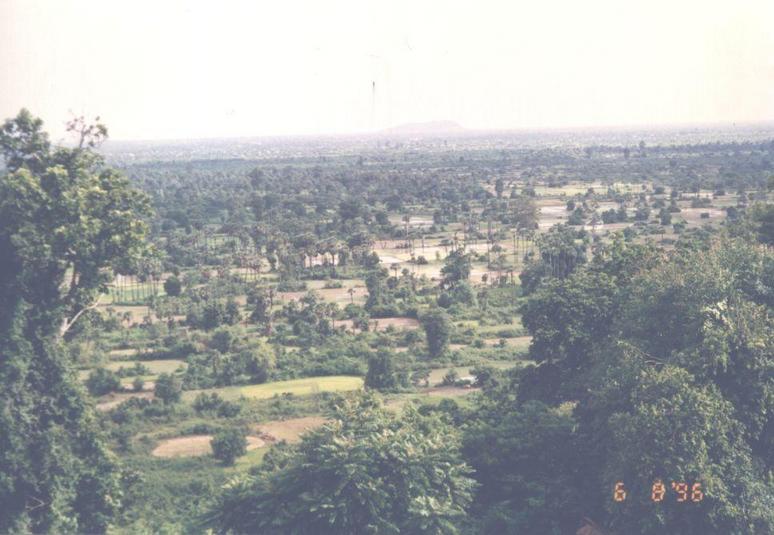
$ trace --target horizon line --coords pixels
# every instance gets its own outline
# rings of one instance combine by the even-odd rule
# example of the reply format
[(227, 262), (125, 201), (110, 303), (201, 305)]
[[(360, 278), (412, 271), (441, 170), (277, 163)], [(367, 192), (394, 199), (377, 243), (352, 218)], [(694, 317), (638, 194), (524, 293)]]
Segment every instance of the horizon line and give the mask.
[[(160, 143), (212, 141), (271, 139), (311, 139), (361, 137), (376, 137), (382, 135), (388, 135), (396, 137), (439, 137), (445, 135), (459, 137), (469, 134), (484, 134), (527, 133), (585, 131), (628, 131), (666, 130), (684, 128), (695, 128), (751, 126), (774, 126), (774, 118), (756, 120), (680, 122), (615, 124), (597, 125), (532, 126), (492, 128), (471, 128), (463, 126), (457, 121), (444, 119), (423, 121), (412, 121), (376, 130), (362, 130), (347, 132), (329, 132), (301, 134), (256, 134), (190, 137), (126, 138), (107, 138), (106, 143)], [(447, 131), (408, 132), (392, 131), (408, 126), (430, 125), (435, 123), (452, 123), (456, 129)]]

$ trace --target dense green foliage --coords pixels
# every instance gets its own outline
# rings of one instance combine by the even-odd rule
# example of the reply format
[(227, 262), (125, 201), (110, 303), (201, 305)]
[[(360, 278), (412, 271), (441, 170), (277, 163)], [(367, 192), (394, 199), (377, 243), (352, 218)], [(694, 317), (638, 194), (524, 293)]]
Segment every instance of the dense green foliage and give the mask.
[(211, 442), (214, 457), (226, 465), (232, 465), (238, 456), (245, 455), (247, 443), (243, 429), (231, 428), (217, 433), (213, 438)]
[[(130, 179), (105, 166), (95, 149), (107, 134), (104, 127), (74, 120), (69, 127), (77, 136), (74, 148), (52, 148), (37, 119), (23, 111), (0, 130), (5, 167), (0, 190), (0, 532), (231, 533), (574, 533), (585, 519), (606, 533), (768, 533), (774, 530), (772, 309), (774, 297), (771, 141), (677, 145), (664, 133), (653, 133), (656, 143), (580, 146), (548, 137), (533, 148), (505, 135), (392, 142), (304, 140), (239, 145), (239, 158), (205, 159), (221, 145), (139, 145), (112, 153)], [(701, 483), (702, 499), (678, 500), (674, 482)], [(662, 502), (648, 499), (656, 480), (667, 484)], [(627, 499), (613, 500), (616, 483), (626, 488)]]
[(129, 269), (143, 248), (144, 223), (140, 218), (148, 212), (145, 196), (130, 188), (127, 180), (116, 171), (104, 167), (91, 149), (106, 133), (105, 127), (88, 127), (76, 120), (70, 127), (79, 136), (79, 144), (73, 149), (51, 147), (39, 121), (23, 109), (16, 118), (6, 121), (0, 132), (0, 141), (7, 171), (0, 180), (0, 386), (0, 531), (73, 532), (103, 533), (122, 498), (116, 461), (99, 434), (92, 410), (78, 385), (60, 339), (93, 302), (114, 271)]
[(458, 439), (452, 429), (436, 417), (423, 417), (411, 409), (398, 418), (379, 407), (373, 398), (364, 397), (338, 405), (332, 422), (304, 436), (300, 445), (278, 450), (253, 473), (232, 480), (224, 488), (208, 520), (219, 532), (232, 533), (359, 534), (366, 532), (391, 533), (458, 533), (463, 522), (474, 484), (458, 452)]
[[(706, 248), (682, 250), (651, 263), (649, 251), (628, 248), (619, 243), (567, 279), (543, 283), (525, 304), (524, 321), (534, 336), (530, 350), (541, 365), (513, 375), (505, 385), (488, 391), (465, 441), (483, 489), (478, 499), (487, 512), (483, 520), (486, 530), (564, 532), (579, 515), (588, 515), (619, 533), (649, 533), (665, 530), (687, 533), (767, 533), (774, 527), (771, 440), (774, 399), (773, 322), (766, 299), (774, 285), (769, 267), (774, 260), (770, 252), (742, 241), (714, 240)], [(655, 480), (701, 481), (705, 499), (686, 508), (673, 500), (657, 505), (647, 499)], [(616, 481), (625, 481), (632, 495), (642, 497), (618, 503), (610, 499)], [(529, 438), (513, 426), (530, 420)], [(512, 457), (530, 459), (524, 468)]]

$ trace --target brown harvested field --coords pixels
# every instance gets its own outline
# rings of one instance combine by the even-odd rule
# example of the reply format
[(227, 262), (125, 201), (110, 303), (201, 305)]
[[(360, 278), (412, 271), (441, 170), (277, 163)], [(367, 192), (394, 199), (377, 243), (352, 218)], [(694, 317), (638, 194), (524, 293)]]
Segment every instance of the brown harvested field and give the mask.
[[(470, 281), (474, 283), (478, 283), (482, 281), (482, 277), (485, 273), (488, 277), (489, 281), (495, 280), (499, 272), (495, 270), (488, 270), (485, 265), (478, 266), (474, 265), (471, 270)], [(520, 271), (514, 271), (513, 275), (516, 279), (520, 275)], [(508, 272), (504, 271), (499, 274), (508, 276)]]
[[(507, 346), (511, 347), (528, 348), (532, 338), (531, 336), (519, 336), (521, 337), (507, 338), (502, 339), (505, 340)], [(498, 345), (501, 339), (499, 338), (490, 338), (483, 340), (484, 344), (488, 346), (493, 346)]]
[[(316, 289), (313, 291), (324, 301), (333, 303), (337, 303), (343, 306), (353, 301), (358, 304), (363, 304), (367, 298), (368, 293), (366, 287), (361, 285), (350, 286), (346, 286), (342, 288)], [(293, 300), (299, 300), (307, 294), (307, 290), (298, 292), (277, 292), (278, 300), (286, 302)], [(349, 287), (353, 288), (354, 292), (352, 296), (349, 295)]]
[[(382, 331), (386, 330), (390, 325), (397, 329), (407, 329), (411, 330), (419, 328), (419, 321), (413, 318), (401, 317), (389, 317), (387, 318), (376, 318), (369, 320), (370, 328), (371, 330)], [(353, 320), (338, 320), (334, 323), (336, 328), (344, 326), (346, 330), (353, 330)]]
[(125, 349), (112, 349), (108, 352), (111, 358), (122, 359), (128, 357), (132, 357), (138, 353), (137, 349), (133, 348), (129, 348)]
[(291, 444), (299, 441), (302, 434), (308, 430), (319, 427), (327, 422), (327, 419), (319, 416), (309, 416), (307, 417), (296, 418), (285, 420), (272, 421), (257, 426), (257, 432), (262, 436), (268, 440), (280, 441), (284, 440)]
[(455, 397), (464, 396), (474, 392), (480, 391), (480, 388), (471, 387), (465, 388), (466, 387), (444, 386), (436, 386), (421, 390), (419, 394), (427, 396), (446, 397)]
[(103, 412), (108, 411), (116, 407), (125, 400), (132, 398), (139, 398), (152, 399), (154, 396), (152, 391), (142, 391), (144, 392), (128, 393), (114, 393), (102, 398), (102, 401), (96, 404), (96, 409)]
[(110, 306), (114, 309), (115, 313), (119, 318), (123, 316), (123, 314), (128, 313), (131, 315), (131, 325), (137, 325), (142, 324), (143, 318), (149, 314), (150, 310), (148, 306), (142, 305), (104, 305), (98, 308), (106, 308)]
[[(167, 458), (208, 455), (212, 453), (211, 442), (213, 435), (194, 435), (164, 440), (153, 450), (152, 455), (156, 457)], [(247, 436), (247, 451), (265, 446), (264, 440), (258, 437), (252, 436)]]
[[(697, 223), (699, 224), (722, 221), (726, 216), (726, 212), (721, 209), (710, 207), (704, 207), (700, 208), (682, 208), (680, 213), (673, 214), (673, 221), (682, 216), (688, 223)], [(701, 219), (701, 213), (709, 213), (709, 219)]]

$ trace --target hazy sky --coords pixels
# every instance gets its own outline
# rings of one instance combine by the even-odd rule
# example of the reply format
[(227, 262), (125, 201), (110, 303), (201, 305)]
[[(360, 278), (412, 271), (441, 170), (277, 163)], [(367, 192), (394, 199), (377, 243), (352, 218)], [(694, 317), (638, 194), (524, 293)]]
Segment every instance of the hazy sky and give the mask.
[(0, 115), (8, 118), (24, 105), (45, 119), (51, 132), (58, 136), (69, 113), (101, 115), (115, 139), (179, 138), (357, 132), (420, 121), (453, 119), (468, 128), (519, 128), (774, 120), (774, 0), (532, 0), (481, 1), (320, 0), (226, 1), (0, 0)]

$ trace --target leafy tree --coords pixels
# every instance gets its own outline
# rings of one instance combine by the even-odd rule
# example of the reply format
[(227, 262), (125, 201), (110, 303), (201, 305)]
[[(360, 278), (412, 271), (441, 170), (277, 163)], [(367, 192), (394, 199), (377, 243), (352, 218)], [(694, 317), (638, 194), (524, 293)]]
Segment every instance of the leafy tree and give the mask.
[(173, 374), (161, 373), (156, 380), (154, 392), (155, 397), (161, 400), (164, 404), (169, 405), (179, 402), (182, 395), (182, 383), (179, 377)]
[(86, 383), (87, 388), (92, 395), (97, 396), (104, 395), (119, 390), (121, 386), (120, 380), (116, 373), (104, 368), (98, 368), (89, 373)]
[(497, 387), (499, 385), (501, 373), (495, 367), (486, 365), (479, 365), (471, 369), (471, 373), (475, 378), (475, 386), (482, 388), (488, 389)]
[(365, 278), (365, 282), (368, 292), (368, 297), (365, 306), (368, 310), (378, 307), (383, 306), (391, 301), (391, 296), (386, 288), (387, 272), (383, 269), (376, 269), (369, 272)]
[(629, 493), (649, 496), (654, 480), (684, 481), (689, 483), (700, 482), (705, 499), (687, 508), (673, 498), (664, 501), (656, 512), (650, 500), (628, 500), (621, 506), (611, 500), (607, 501), (610, 528), (627, 533), (652, 533), (658, 531), (689, 533), (765, 533), (774, 523), (774, 514), (770, 506), (771, 491), (762, 480), (756, 477), (748, 446), (744, 443), (739, 423), (733, 419), (733, 406), (723, 398), (714, 386), (702, 386), (696, 383), (687, 371), (666, 365), (662, 370), (645, 370), (631, 394), (632, 410), (611, 415), (609, 423), (612, 436), (604, 476), (608, 482), (622, 481), (629, 482)]
[(587, 237), (583, 231), (576, 231), (566, 225), (556, 225), (538, 239), (539, 259), (531, 259), (520, 275), (523, 290), (526, 295), (533, 292), (543, 280), (549, 277), (566, 278), (577, 268), (587, 262)]
[[(548, 280), (527, 300), (523, 319), (537, 345), (532, 356), (543, 363), (510, 373), (507, 381), (484, 391), (466, 438), (466, 452), (482, 485), (477, 500), (483, 532), (567, 532), (572, 521), (586, 515), (618, 533), (769, 533), (774, 525), (771, 503), (774, 495), (768, 476), (772, 468), (771, 410), (774, 388), (770, 350), (773, 345), (769, 295), (774, 282), (766, 266), (771, 262), (771, 252), (740, 240), (717, 239), (695, 248), (679, 248), (668, 257), (648, 247), (617, 241), (597, 252), (592, 262), (563, 280)], [(657, 480), (700, 482), (705, 498), (684, 508), (668, 486), (671, 501), (655, 504), (649, 500), (653, 483)], [(511, 419), (528, 409), (533, 415), (528, 421), (541, 446), (524, 454), (531, 466), (519, 467), (518, 456), (532, 439), (524, 432), (507, 428)], [(563, 436), (542, 435), (535, 399), (548, 403), (539, 410), (565, 419)], [(611, 498), (615, 481), (624, 481), (632, 499), (615, 503)]]
[(166, 279), (163, 286), (166, 294), (173, 297), (176, 297), (180, 295), (182, 289), (182, 285), (180, 281), (176, 276), (173, 275)]
[(379, 390), (385, 390), (387, 391), (396, 389), (399, 385), (398, 376), (396, 372), (393, 354), (388, 350), (380, 349), (377, 353), (369, 358), (368, 365), (368, 370), (365, 379), (365, 386)]
[(751, 210), (750, 218), (753, 223), (759, 241), (764, 244), (770, 246), (774, 245), (774, 205), (760, 203), (756, 203)]
[(454, 386), (459, 379), (459, 375), (456, 369), (452, 368), (447, 371), (447, 372), (442, 379), (441, 385), (445, 386)]
[(247, 442), (244, 430), (237, 428), (230, 428), (216, 433), (211, 441), (211, 445), (213, 452), (213, 456), (227, 466), (233, 465), (236, 459), (246, 453)]
[(255, 322), (262, 323), (269, 321), (271, 312), (271, 298), (268, 291), (261, 289), (257, 289), (248, 293), (247, 302), (251, 309), (250, 314), (250, 319)]
[(200, 413), (208, 411), (215, 411), (226, 401), (216, 392), (212, 392), (208, 394), (204, 392), (200, 392), (195, 398), (192, 404), (192, 406), (197, 413)]
[(106, 166), (92, 148), (107, 135), (103, 125), (88, 126), (81, 120), (72, 121), (68, 128), (78, 136), (75, 148), (52, 148), (39, 120), (23, 109), (16, 118), (6, 121), (0, 130), (0, 146), (7, 172), (0, 177), (0, 383), (0, 532), (104, 532), (120, 501), (117, 466), (94, 423), (94, 417), (60, 344), (80, 316), (98, 304), (97, 297), (116, 272), (130, 272), (146, 249), (144, 238), (147, 226), (142, 220), (149, 212), (149, 202), (143, 194), (130, 188), (126, 178)]
[(132, 385), (132, 389), (136, 392), (141, 392), (143, 389), (145, 384), (143, 379), (141, 377), (137, 377), (133, 380)]
[(442, 280), (440, 284), (442, 288), (450, 288), (454, 287), (461, 282), (467, 281), (470, 275), (471, 269), (471, 261), (470, 256), (459, 250), (455, 250), (447, 256), (441, 269)]
[(465, 431), (463, 443), (464, 455), (474, 469), (475, 478), (482, 484), (475, 503), (476, 508), (483, 511), (479, 532), (488, 534), (519, 533), (562, 534), (574, 531), (582, 512), (572, 486), (573, 464), (581, 461), (573, 451), (572, 440), (573, 418), (536, 401), (531, 401), (515, 408), (497, 393), (491, 392), (492, 399), (487, 401)]
[(438, 308), (434, 308), (424, 313), (420, 318), (422, 326), (425, 332), (429, 354), (431, 358), (437, 358), (446, 352), (451, 334), (451, 322), (450, 318), (446, 312)]
[(300, 444), (272, 450), (261, 466), (250, 475), (239, 476), (225, 485), (205, 521), (219, 533), (359, 534), (368, 532), (389, 533), (458, 533), (465, 520), (473, 486), (468, 469), (458, 455), (459, 440), (454, 430), (436, 416), (423, 417), (410, 406), (399, 417), (380, 407), (373, 397), (365, 396), (341, 403), (336, 409), (331, 422), (304, 435)]
[(228, 353), (236, 342), (236, 338), (234, 332), (230, 329), (226, 327), (222, 327), (215, 331), (210, 339), (209, 346), (221, 353)]
[[(530, 358), (539, 363), (544, 362), (551, 366), (559, 361), (569, 384), (572, 377), (589, 365), (597, 347), (606, 342), (617, 308), (617, 287), (614, 279), (605, 273), (582, 270), (565, 279), (551, 279), (529, 297), (522, 309), (522, 322), (532, 335), (530, 346)], [(540, 374), (535, 376), (535, 380), (542, 381), (546, 378)]]
[(586, 216), (585, 212), (582, 207), (576, 207), (572, 212), (568, 218), (567, 223), (568, 225), (577, 226), (585, 224)]
[(262, 342), (252, 343), (238, 354), (244, 366), (245, 372), (250, 378), (251, 384), (259, 384), (267, 381), (276, 365), (276, 359), (274, 351), (268, 344)]
[(534, 197), (534, 191), (529, 188), (524, 188), (524, 195), (520, 195), (513, 197), (508, 201), (510, 210), (510, 223), (521, 229), (534, 230), (538, 228), (538, 220), (539, 214), (538, 209), (533, 199), (530, 195), (530, 191)]
[(12, 173), (24, 168), (34, 172), (44, 171), (48, 165), (48, 159), (51, 147), (47, 133), (42, 131), (43, 121), (39, 118), (35, 117), (26, 109), (22, 109), (14, 119), (6, 120), (0, 130), (0, 146), (5, 162), (6, 169)]

